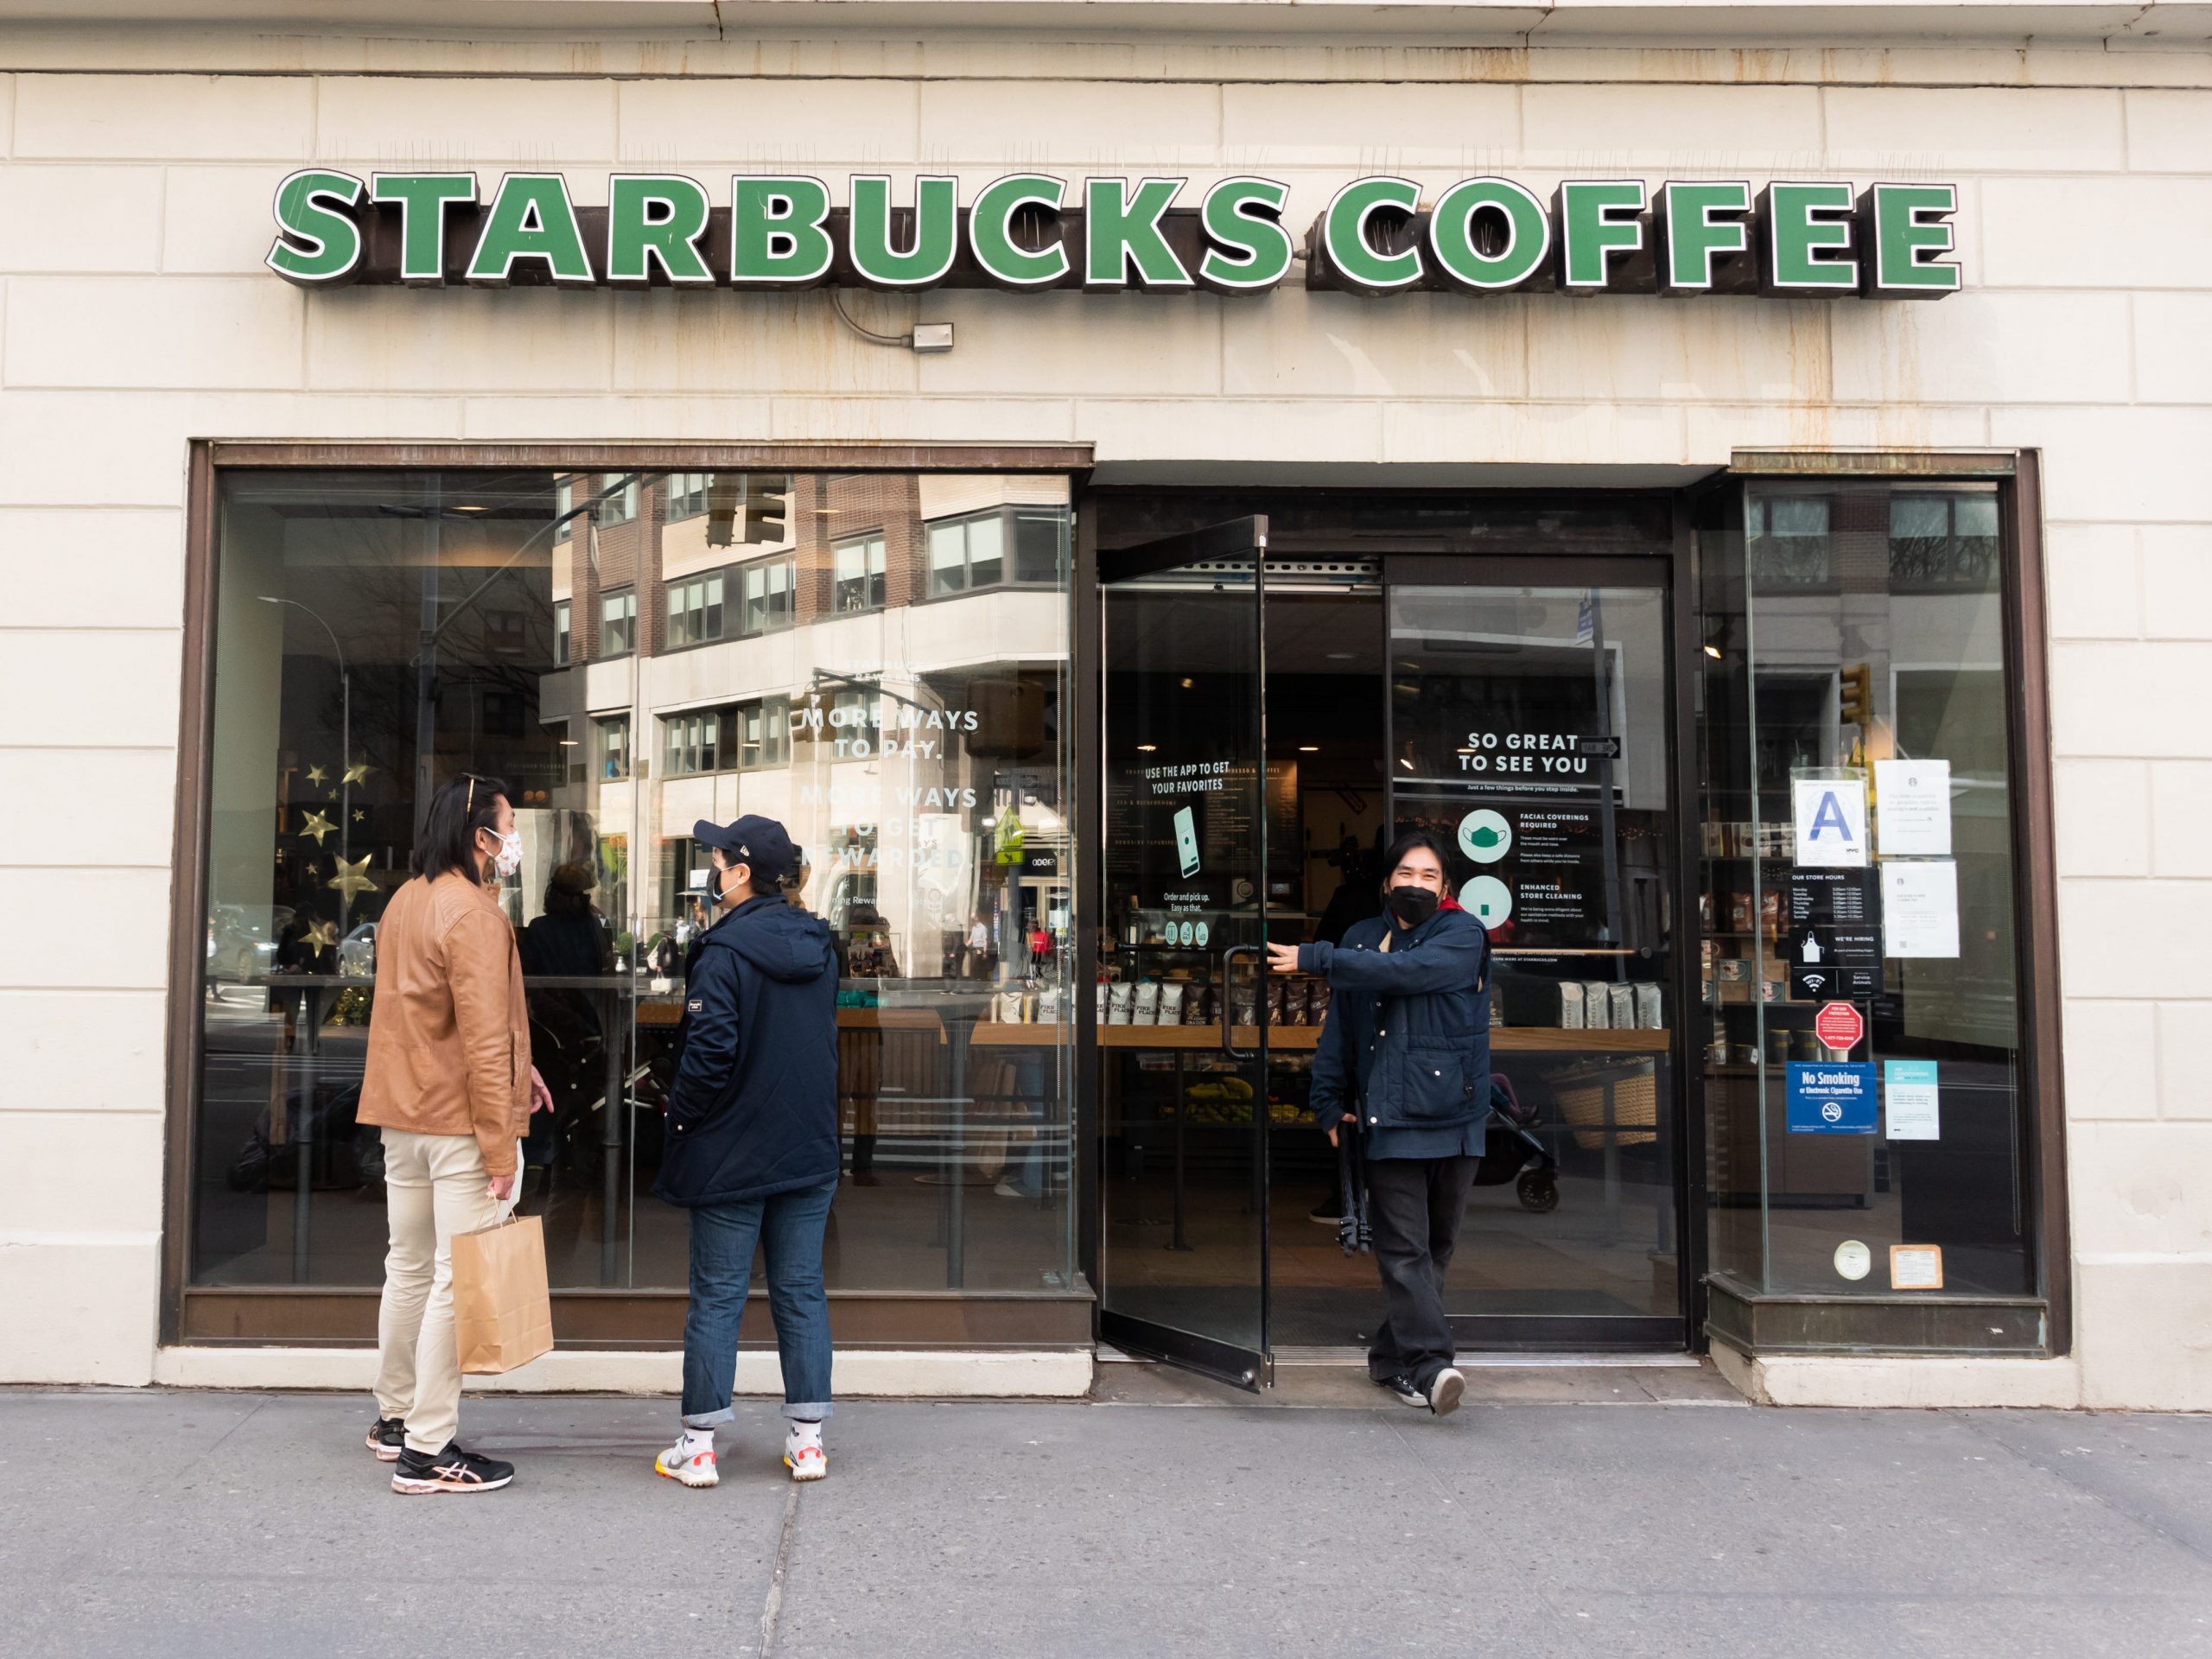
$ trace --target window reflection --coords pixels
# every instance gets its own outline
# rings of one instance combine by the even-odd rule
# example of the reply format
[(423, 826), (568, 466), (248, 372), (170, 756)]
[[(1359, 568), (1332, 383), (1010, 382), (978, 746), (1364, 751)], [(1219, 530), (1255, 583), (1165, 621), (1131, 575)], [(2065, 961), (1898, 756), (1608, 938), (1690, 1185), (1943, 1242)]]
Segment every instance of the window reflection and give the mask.
[[(1067, 495), (1064, 479), (874, 474), (252, 473), (222, 480), (204, 1039), (192, 1218), (196, 1283), (375, 1285), (384, 1248), (378, 1145), (352, 1124), (373, 982), (375, 918), (406, 874), (419, 799), (462, 766), (509, 780), (526, 852), (502, 897), (523, 949), (535, 1052), (559, 1109), (535, 1123), (524, 1154), (529, 1206), (544, 1216), (556, 1286), (681, 1287), (683, 1219), (650, 1197), (686, 950), (708, 918), (694, 822), (760, 812), (783, 819), (808, 860), (797, 900), (828, 918), (839, 938), (842, 1109), (853, 1183), (834, 1211), (828, 1266), (834, 1288), (908, 1289), (1065, 1286), (1073, 1276), (1069, 1199), (1071, 1031), (1057, 982), (1071, 960), (1068, 935)], [(927, 552), (941, 522), (962, 526), (963, 570), (987, 577), (932, 605)], [(1018, 524), (1024, 590), (1004, 582), (1002, 545)]]
[[(2032, 1285), (2024, 1230), (2006, 652), (2002, 609), (1999, 497), (1994, 485), (1828, 483), (1751, 485), (1740, 499), (1740, 533), (1720, 507), (1706, 526), (1702, 743), (1704, 996), (1714, 1266), (1757, 1291), (1889, 1294), (1889, 1245), (1939, 1247), (1948, 1289), (2022, 1294)], [(1831, 785), (1866, 810), (1862, 861), (1828, 869), (1800, 858), (1796, 788)], [(1792, 1099), (1793, 1069), (1830, 1064), (1864, 1068), (1870, 1127), (1829, 1128)], [(1848, 1052), (1828, 1048), (1813, 1026), (1822, 1003), (1854, 1002), (1867, 1020), (1868, 1037)], [(1872, 1271), (1847, 1279), (1834, 1253), (1847, 1240), (1870, 1247)], [(1918, 912), (1932, 892), (1956, 937), (1929, 938)]]

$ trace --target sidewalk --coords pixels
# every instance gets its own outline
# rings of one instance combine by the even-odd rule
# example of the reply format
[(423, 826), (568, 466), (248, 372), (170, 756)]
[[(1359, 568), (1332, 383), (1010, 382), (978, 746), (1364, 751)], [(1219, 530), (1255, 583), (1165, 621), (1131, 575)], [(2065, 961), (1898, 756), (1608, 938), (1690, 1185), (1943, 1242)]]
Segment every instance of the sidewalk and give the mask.
[(520, 1466), (512, 1491), (475, 1498), (401, 1499), (360, 1444), (369, 1402), (334, 1395), (0, 1390), (0, 1647), (22, 1655), (338, 1659), (344, 1656), (759, 1655), (766, 1627), (777, 1656), (1258, 1656), (1534, 1655), (2202, 1656), (2212, 1652), (2212, 1418), (1758, 1410), (1700, 1371), (1477, 1370), (1464, 1412), (1440, 1421), (1386, 1401), (1352, 1373), (1300, 1372), (1267, 1404), (1139, 1365), (1107, 1365), (1088, 1403), (852, 1403), (832, 1421), (830, 1478), (794, 1489), (779, 1466), (780, 1423), (768, 1402), (743, 1402), (716, 1491), (690, 1492), (649, 1472), (674, 1419), (670, 1402), (627, 1398), (472, 1397), (464, 1437)]

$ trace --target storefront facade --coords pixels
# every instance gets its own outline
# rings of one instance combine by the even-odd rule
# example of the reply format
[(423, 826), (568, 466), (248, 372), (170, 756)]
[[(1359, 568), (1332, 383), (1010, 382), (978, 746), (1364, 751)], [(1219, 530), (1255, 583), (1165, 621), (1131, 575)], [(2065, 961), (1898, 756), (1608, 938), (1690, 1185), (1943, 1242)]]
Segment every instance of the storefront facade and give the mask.
[[(535, 1049), (561, 1107), (529, 1148), (563, 1344), (545, 1386), (649, 1386), (681, 1328), (683, 1217), (650, 1197), (682, 949), (697, 919), (695, 819), (779, 816), (808, 854), (800, 899), (836, 931), (846, 1161), (827, 1269), (854, 1389), (1079, 1390), (1100, 1338), (1249, 1382), (1361, 1340), (1373, 1272), (1324, 1225), (1337, 1173), (1301, 1111), (1321, 998), (1251, 972), (1260, 944), (1342, 929), (1391, 825), (1437, 828), (1497, 950), (1497, 1084), (1525, 1120), (1497, 1147), (1446, 1293), (1470, 1345), (1706, 1352), (1763, 1398), (2201, 1407), (2211, 1402), (2212, 1117), (2186, 1058), (2212, 993), (2184, 944), (2211, 892), (2188, 827), (2209, 753), (2183, 709), (2211, 626), (2212, 499), (2192, 455), (2212, 430), (2212, 60), (2199, 46), (2047, 34), (1904, 47), (1733, 39), (1472, 47), (1391, 14), (1362, 49), (1166, 6), (1088, 41), (1043, 7), (963, 35), (910, 6), (902, 36), (760, 39), (378, 41), (22, 27), (7, 34), (1, 537), (21, 596), (6, 629), (5, 857), (26, 941), (0, 995), (17, 1085), (0, 1093), (0, 1249), (16, 1380), (349, 1382), (372, 1335), (383, 1232), (377, 1148), (352, 1122), (380, 914), (434, 781), (463, 766), (507, 779), (527, 850), (504, 899), (523, 937)], [(1862, 35), (1911, 33), (1910, 10), (1870, 8)]]

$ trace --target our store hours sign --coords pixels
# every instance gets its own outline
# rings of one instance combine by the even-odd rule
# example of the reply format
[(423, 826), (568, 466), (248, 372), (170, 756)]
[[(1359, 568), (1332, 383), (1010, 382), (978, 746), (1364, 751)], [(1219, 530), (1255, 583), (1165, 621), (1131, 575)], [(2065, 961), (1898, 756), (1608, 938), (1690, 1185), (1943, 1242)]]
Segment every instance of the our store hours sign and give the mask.
[(1193, 189), (1188, 178), (1010, 175), (982, 186), (963, 205), (954, 177), (852, 175), (840, 200), (825, 180), (804, 175), (735, 175), (718, 200), (701, 181), (677, 173), (613, 175), (604, 206), (579, 205), (560, 173), (508, 172), (487, 190), (474, 171), (349, 173), (316, 167), (292, 173), (277, 186), (272, 205), (277, 233), (264, 263), (284, 279), (310, 289), (359, 284), (792, 289), (827, 284), (904, 292), (940, 288), (1266, 294), (1303, 264), (1305, 287), (1379, 296), (1412, 290), (1941, 298), (1961, 285), (1953, 232), (1958, 191), (1952, 184), (1785, 181), (1566, 180), (1547, 196), (1502, 176), (1462, 179), (1436, 189), (1401, 176), (1366, 176), (1344, 183), (1300, 240), (1282, 221), (1289, 186), (1244, 175)]

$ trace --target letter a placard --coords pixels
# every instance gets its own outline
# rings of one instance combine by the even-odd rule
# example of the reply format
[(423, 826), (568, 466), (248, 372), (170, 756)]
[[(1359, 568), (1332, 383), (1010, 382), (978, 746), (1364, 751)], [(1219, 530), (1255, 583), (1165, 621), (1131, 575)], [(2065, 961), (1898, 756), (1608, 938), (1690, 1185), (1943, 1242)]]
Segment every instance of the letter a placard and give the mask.
[(1795, 834), (1794, 863), (1801, 867), (1826, 868), (1865, 867), (1868, 862), (1866, 785), (1861, 778), (1794, 779), (1793, 783)]

